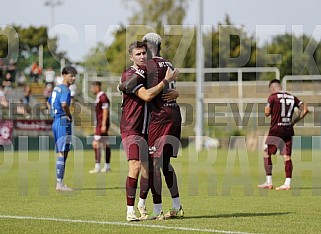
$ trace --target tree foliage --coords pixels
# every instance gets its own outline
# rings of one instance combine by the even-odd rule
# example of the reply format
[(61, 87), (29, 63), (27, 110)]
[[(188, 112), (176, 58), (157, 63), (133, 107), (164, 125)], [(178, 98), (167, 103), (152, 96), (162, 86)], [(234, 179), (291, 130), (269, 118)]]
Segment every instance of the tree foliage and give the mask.
[[(130, 42), (141, 39), (144, 34), (151, 31), (156, 32), (162, 36), (162, 48), (161, 53), (163, 57), (173, 62), (175, 67), (186, 68), (196, 68), (196, 30), (195, 26), (183, 25), (188, 5), (188, 0), (171, 1), (172, 0), (133, 0), (130, 4), (133, 10), (133, 14), (129, 19), (129, 25), (121, 27), (115, 34), (114, 41), (109, 45), (105, 45), (100, 43), (87, 54), (85, 63), (87, 69), (91, 69), (103, 72), (111, 72), (119, 74), (132, 63), (128, 60), (127, 48)], [(203, 30), (203, 41), (205, 62), (204, 66), (210, 68), (223, 67), (260, 67), (275, 66), (279, 68), (281, 73), (282, 78), (284, 75), (319, 74), (321, 55), (321, 49), (319, 42), (305, 35), (298, 36), (289, 34), (276, 36), (270, 41), (261, 46), (256, 43), (254, 35), (249, 35), (243, 26), (233, 24), (228, 14), (222, 23)], [(205, 79), (211, 81), (222, 80), (235, 80), (238, 74), (205, 74)], [(270, 79), (272, 74), (259, 74), (245, 74), (243, 78), (247, 80)], [(180, 80), (195, 80), (195, 74), (180, 74)]]
[[(44, 58), (43, 62), (44, 68), (48, 67), (52, 67), (54, 69), (60, 69), (60, 64), (56, 58), (64, 58), (66, 54), (62, 52), (58, 52), (57, 47), (57, 38), (49, 39), (48, 37), (47, 28), (44, 26), (37, 27), (31, 26), (27, 28), (24, 28), (20, 26), (14, 25), (0, 28), (0, 56), (3, 60), (4, 64), (8, 64), (10, 59), (16, 61), (19, 70), (23, 70), (27, 67), (31, 65), (34, 60), (38, 60), (39, 48), (41, 44), (43, 47)], [(50, 44), (50, 47), (47, 46)]]

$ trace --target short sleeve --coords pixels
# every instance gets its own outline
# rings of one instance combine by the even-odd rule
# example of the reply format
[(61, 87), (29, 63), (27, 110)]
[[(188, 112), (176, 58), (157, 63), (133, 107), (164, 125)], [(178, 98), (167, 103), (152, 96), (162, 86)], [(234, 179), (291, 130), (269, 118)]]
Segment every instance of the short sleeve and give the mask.
[(69, 89), (63, 89), (61, 93), (60, 99), (60, 103), (68, 103), (68, 100), (70, 100), (70, 93)]
[(295, 107), (299, 107), (303, 102), (298, 98), (295, 96), (294, 95)]

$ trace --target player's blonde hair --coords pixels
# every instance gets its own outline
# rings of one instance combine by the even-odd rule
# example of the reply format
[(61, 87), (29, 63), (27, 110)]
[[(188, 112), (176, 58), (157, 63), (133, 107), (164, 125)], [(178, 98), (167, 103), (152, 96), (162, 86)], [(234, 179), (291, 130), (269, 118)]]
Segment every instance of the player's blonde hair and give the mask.
[(161, 44), (162, 39), (161, 36), (156, 33), (147, 33), (143, 38), (142, 40), (146, 42), (150, 42), (154, 43), (158, 45)]

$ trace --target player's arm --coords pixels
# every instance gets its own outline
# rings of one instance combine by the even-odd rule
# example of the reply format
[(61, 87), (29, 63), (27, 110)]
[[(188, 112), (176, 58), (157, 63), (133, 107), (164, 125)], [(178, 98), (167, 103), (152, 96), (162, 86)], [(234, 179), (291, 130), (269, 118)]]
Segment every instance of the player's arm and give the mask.
[[(134, 73), (131, 77), (122, 83), (117, 86), (117, 89), (121, 92), (129, 92), (136, 91), (135, 88), (136, 88), (138, 84), (142, 83), (142, 81), (142, 77), (140, 74), (136, 73)], [(179, 73), (177, 69), (176, 68), (173, 72), (170, 68), (168, 68), (164, 80), (163, 80), (165, 84), (175, 80), (177, 79)], [(151, 91), (155, 91), (156, 90), (148, 89)], [(143, 78), (144, 79), (146, 79), (147, 78)]]
[(179, 92), (173, 89), (170, 89), (168, 93), (163, 94), (162, 97), (164, 101), (169, 102), (176, 100), (179, 96)]
[(294, 125), (305, 117), (309, 111), (307, 105), (305, 103), (301, 103), (298, 108), (298, 114), (297, 118), (296, 118), (292, 121), (292, 125)]
[(46, 107), (47, 105), (48, 110), (50, 110), (51, 106), (49, 102), (50, 101), (46, 102)]
[(105, 123), (107, 123), (109, 117), (109, 113), (108, 108), (104, 108), (102, 114), (103, 114), (102, 117), (102, 124), (103, 122), (101, 129), (101, 131), (102, 133), (106, 133), (107, 131), (107, 129)]
[(72, 119), (69, 107), (66, 102), (62, 102), (61, 105), (64, 111), (66, 116), (68, 117), (71, 122), (72, 120)]
[(147, 89), (144, 87), (142, 87), (138, 90), (137, 90), (135, 94), (144, 101), (149, 102), (156, 96), (165, 88), (168, 83), (176, 79), (177, 79), (178, 75), (179, 75), (179, 71), (176, 69), (173, 71), (169, 68), (168, 67), (165, 78), (159, 83), (155, 86), (148, 89)]
[(266, 107), (265, 105), (265, 108), (264, 112), (266, 117), (269, 117), (271, 114), (271, 108), (268, 104)]

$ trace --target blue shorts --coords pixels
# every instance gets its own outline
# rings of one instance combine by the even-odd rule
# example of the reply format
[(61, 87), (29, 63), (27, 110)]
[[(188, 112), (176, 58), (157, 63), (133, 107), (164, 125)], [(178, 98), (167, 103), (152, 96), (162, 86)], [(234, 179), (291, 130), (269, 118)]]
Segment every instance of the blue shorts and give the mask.
[(70, 151), (71, 139), (72, 132), (71, 127), (71, 121), (65, 116), (61, 117), (56, 117), (54, 120), (52, 127), (55, 143), (56, 152), (65, 152)]

